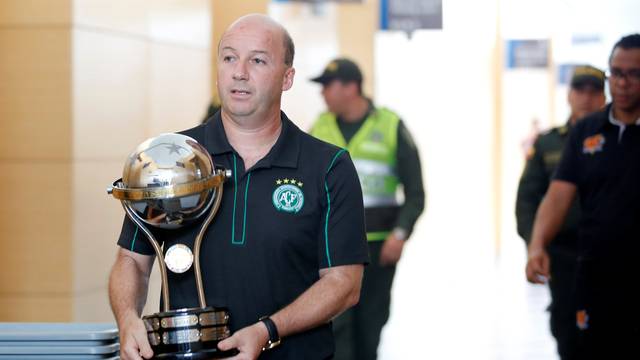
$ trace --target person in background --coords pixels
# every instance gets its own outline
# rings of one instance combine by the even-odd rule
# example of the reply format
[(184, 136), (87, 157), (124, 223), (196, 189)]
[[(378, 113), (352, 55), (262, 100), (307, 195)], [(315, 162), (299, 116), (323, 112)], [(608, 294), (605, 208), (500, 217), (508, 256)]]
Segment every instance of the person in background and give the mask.
[[(377, 107), (362, 92), (362, 74), (358, 66), (350, 59), (340, 58), (330, 62), (321, 75), (311, 80), (322, 85), (322, 92), (328, 111), (320, 115), (309, 132), (318, 138), (348, 150), (355, 164), (363, 191), (367, 234), (371, 261), (365, 270), (359, 304), (346, 312), (334, 321), (334, 332), (336, 339), (336, 360), (376, 360), (381, 331), (389, 316), (392, 285), (397, 263), (418, 219), (424, 208), (425, 198), (420, 161), (417, 148), (409, 132), (397, 114), (385, 108)], [(404, 203), (399, 203), (395, 194), (400, 184), (404, 192)]]
[[(566, 123), (538, 136), (529, 153), (525, 168), (519, 183), (516, 204), (517, 232), (529, 245), (536, 212), (548, 188), (558, 164), (570, 130), (580, 120), (587, 115), (600, 109), (605, 105), (606, 98), (604, 93), (605, 75), (602, 70), (589, 66), (577, 66), (571, 78), (568, 99), (571, 113)], [(580, 212), (577, 198), (571, 206), (564, 224), (547, 249), (551, 263), (550, 267), (551, 277), (549, 283), (551, 296), (550, 313), (550, 323), (551, 331), (557, 342), (558, 352), (562, 360), (576, 359), (579, 330), (576, 325), (575, 317), (576, 309), (575, 292), (575, 279), (578, 254), (578, 224)]]
[(576, 323), (580, 331), (579, 359), (640, 359), (640, 313), (638, 309), (640, 297), (638, 256), (640, 249), (640, 33), (622, 37), (614, 46), (609, 59), (610, 74), (608, 78), (612, 101), (602, 110), (589, 115), (572, 128), (555, 175), (537, 213), (529, 246), (526, 270), (527, 279), (534, 283), (544, 283), (551, 277), (548, 247), (555, 239), (575, 198), (579, 193), (581, 212), (579, 229), (577, 277), (576, 281), (577, 301)]

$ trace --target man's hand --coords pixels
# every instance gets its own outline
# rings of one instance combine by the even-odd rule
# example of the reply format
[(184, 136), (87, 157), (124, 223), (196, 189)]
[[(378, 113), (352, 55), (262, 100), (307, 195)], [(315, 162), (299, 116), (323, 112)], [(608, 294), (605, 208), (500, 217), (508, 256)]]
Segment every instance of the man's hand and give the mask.
[(136, 316), (132, 315), (119, 325), (120, 337), (120, 355), (122, 360), (134, 360), (149, 359), (154, 355), (147, 338), (147, 332), (142, 320)]
[(218, 348), (223, 351), (227, 351), (235, 348), (240, 352), (237, 355), (227, 359), (230, 360), (256, 360), (269, 339), (268, 331), (266, 327), (261, 321), (257, 323), (241, 329), (237, 331), (230, 337), (218, 343)]
[(550, 259), (548, 254), (544, 247), (534, 246), (530, 246), (528, 253), (528, 261), (526, 267), (526, 275), (529, 282), (536, 284), (545, 284), (550, 278)]
[(394, 265), (400, 260), (405, 242), (405, 241), (396, 237), (392, 231), (385, 240), (381, 250), (380, 254), (379, 265), (384, 266)]

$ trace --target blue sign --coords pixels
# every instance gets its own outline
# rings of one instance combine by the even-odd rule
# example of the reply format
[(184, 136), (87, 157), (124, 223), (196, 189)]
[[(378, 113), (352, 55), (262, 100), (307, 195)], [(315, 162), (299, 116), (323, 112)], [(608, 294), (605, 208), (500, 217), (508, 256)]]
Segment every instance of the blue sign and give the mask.
[(549, 63), (549, 40), (507, 40), (506, 47), (506, 66), (508, 69), (519, 68), (546, 68)]
[(380, 28), (384, 30), (401, 30), (410, 33), (418, 29), (442, 29), (443, 24), (442, 7), (442, 0), (380, 0)]

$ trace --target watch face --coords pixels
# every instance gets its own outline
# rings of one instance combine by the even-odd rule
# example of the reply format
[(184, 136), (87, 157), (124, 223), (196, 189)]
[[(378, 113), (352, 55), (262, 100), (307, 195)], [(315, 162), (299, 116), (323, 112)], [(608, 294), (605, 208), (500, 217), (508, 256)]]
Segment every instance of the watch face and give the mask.
[(194, 257), (192, 252), (190, 248), (183, 244), (175, 244), (168, 249), (165, 255), (165, 261), (167, 268), (171, 271), (175, 273), (183, 273), (190, 269), (193, 263)]

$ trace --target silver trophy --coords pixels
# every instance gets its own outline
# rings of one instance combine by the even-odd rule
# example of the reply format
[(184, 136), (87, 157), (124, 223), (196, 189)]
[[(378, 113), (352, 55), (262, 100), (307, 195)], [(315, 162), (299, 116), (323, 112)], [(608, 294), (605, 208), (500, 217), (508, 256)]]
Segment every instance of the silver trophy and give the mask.
[[(228, 309), (207, 306), (205, 298), (200, 265), (200, 249), (204, 235), (220, 206), (224, 181), (231, 176), (230, 171), (216, 170), (212, 159), (207, 150), (190, 137), (178, 134), (164, 134), (144, 141), (128, 158), (124, 168), (122, 179), (117, 179), (107, 192), (121, 202), (128, 216), (146, 236), (156, 253), (162, 281), (162, 312), (142, 316), (155, 359), (206, 359), (232, 356), (236, 351), (223, 352), (217, 349), (217, 342), (230, 336)], [(199, 308), (171, 309), (167, 276), (167, 269), (175, 273), (186, 273), (193, 266), (199, 303)], [(195, 222), (204, 217), (192, 249), (185, 244), (176, 244), (165, 250), (165, 254), (147, 225), (167, 229), (176, 229)]]

